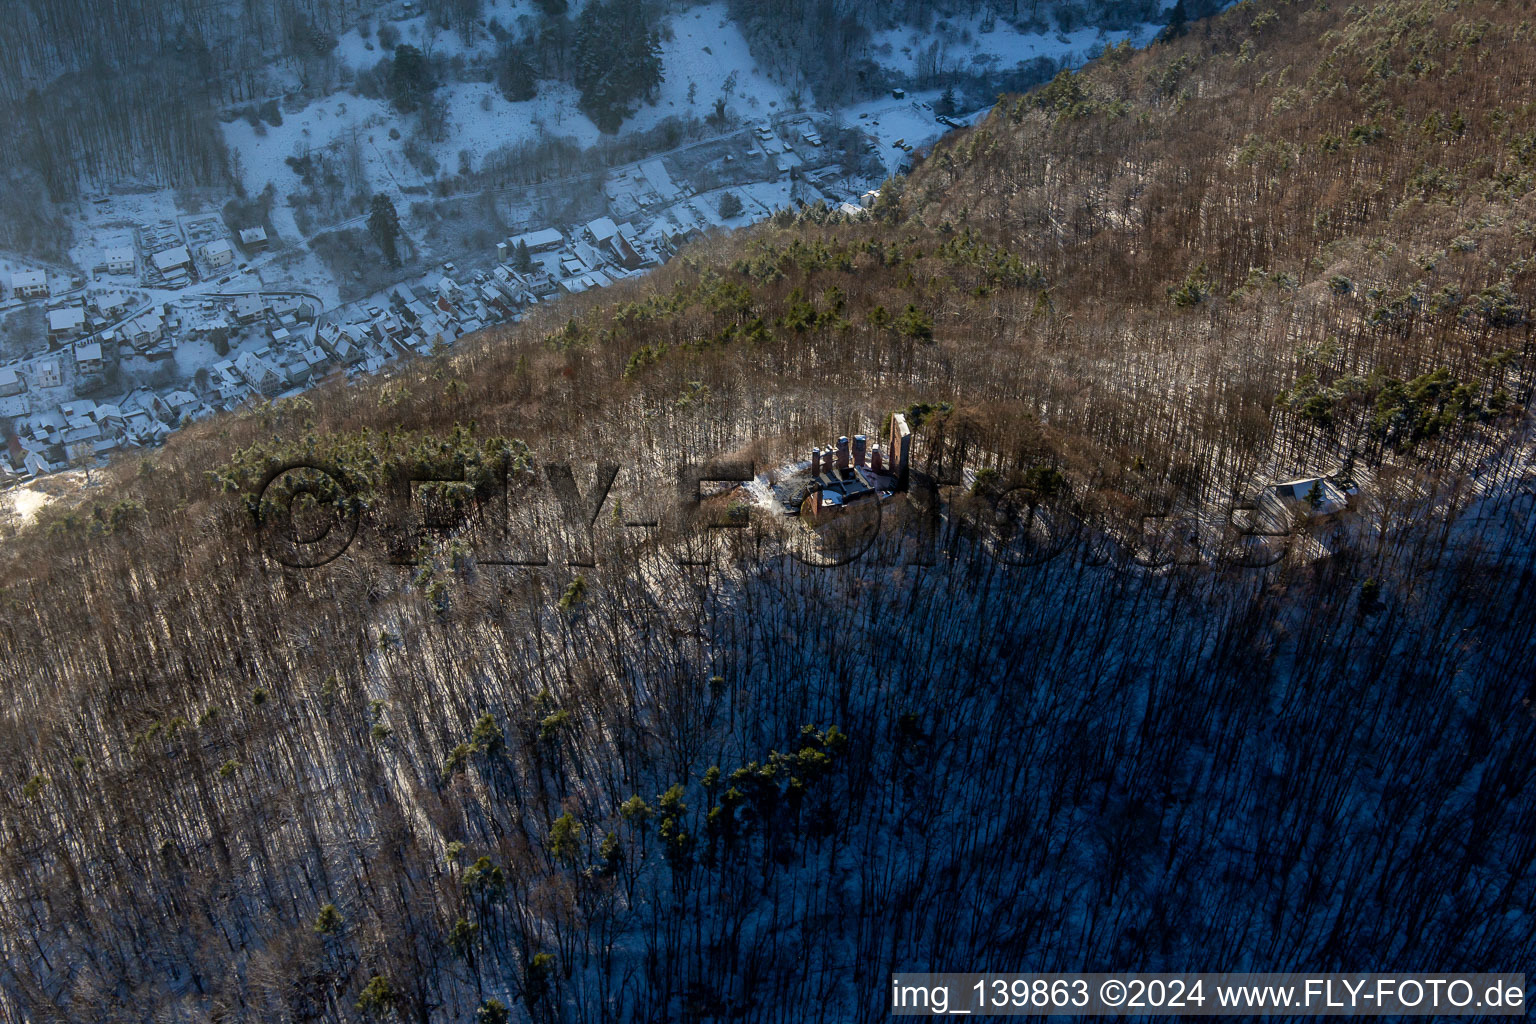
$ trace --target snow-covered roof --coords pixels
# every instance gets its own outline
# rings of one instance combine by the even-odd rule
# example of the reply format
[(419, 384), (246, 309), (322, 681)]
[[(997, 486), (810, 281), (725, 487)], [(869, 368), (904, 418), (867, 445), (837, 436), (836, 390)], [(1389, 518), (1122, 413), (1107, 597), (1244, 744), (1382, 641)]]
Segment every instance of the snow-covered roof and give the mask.
[(180, 245), (155, 253), (153, 259), (155, 267), (163, 273), (174, 268), (182, 266), (191, 261), (190, 253), (185, 245)]
[(218, 239), (207, 244), (204, 248), (205, 256), (211, 257), (228, 253), (232, 253), (232, 247), (229, 241), (225, 239)]
[(610, 217), (601, 217), (590, 222), (586, 225), (586, 229), (592, 236), (595, 242), (600, 243), (605, 242), (618, 232), (617, 225)]
[(564, 235), (556, 228), (547, 228), (537, 231), (526, 233), (513, 239), (513, 248), (519, 243), (525, 243), (530, 250), (558, 246), (564, 243)]
[[(36, 361), (33, 368), (40, 378), (50, 378), (56, 381), (62, 379), (62, 367), (57, 357), (50, 357)], [(45, 383), (43, 386), (52, 386)]]
[(671, 200), (680, 196), (680, 191), (672, 181), (661, 159), (652, 159), (641, 164), (640, 168), (651, 188), (664, 200)]
[(262, 226), (254, 226), (240, 231), (240, 240), (243, 244), (248, 245), (263, 241), (267, 238), (265, 230)]
[(76, 330), (82, 326), (84, 321), (84, 309), (78, 306), (70, 306), (49, 311), (48, 316), (49, 330), (54, 333)]
[(77, 362), (98, 361), (102, 360), (102, 351), (99, 343), (94, 342), (87, 344), (75, 346), (75, 357)]
[(1343, 492), (1328, 479), (1321, 477), (1297, 478), (1296, 479), (1275, 484), (1273, 488), (1276, 497), (1283, 501), (1297, 503), (1308, 502), (1310, 496), (1316, 488), (1318, 501), (1315, 507), (1318, 514), (1329, 514), (1344, 508), (1348, 501)]
[(101, 437), (101, 431), (98, 424), (91, 422), (84, 425), (71, 427), (64, 432), (62, 442), (66, 444), (94, 441)]
[(12, 274), (12, 290), (45, 286), (47, 282), (45, 272), (36, 270), (27, 270), (25, 271), (17, 271)]
[(108, 265), (132, 264), (136, 258), (134, 249), (130, 247), (116, 247), (105, 251), (104, 260)]

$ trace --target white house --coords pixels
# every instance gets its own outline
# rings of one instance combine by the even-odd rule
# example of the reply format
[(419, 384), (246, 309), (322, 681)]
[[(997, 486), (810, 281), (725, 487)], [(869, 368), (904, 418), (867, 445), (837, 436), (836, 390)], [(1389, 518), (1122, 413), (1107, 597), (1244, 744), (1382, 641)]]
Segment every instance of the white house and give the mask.
[(100, 344), (95, 342), (84, 344), (78, 344), (74, 347), (76, 370), (78, 374), (94, 375), (102, 372), (104, 366), (102, 349)]
[(63, 382), (63, 369), (61, 361), (56, 357), (52, 357), (39, 360), (34, 365), (34, 374), (38, 388), (52, 388), (61, 386)]
[(11, 283), (13, 293), (20, 298), (27, 298), (46, 297), (49, 293), (49, 287), (46, 273), (38, 270), (26, 270), (13, 273)]
[(112, 274), (130, 274), (134, 272), (136, 265), (136, 257), (135, 250), (131, 247), (119, 247), (107, 250), (104, 254), (104, 261), (107, 271)]
[(210, 266), (215, 268), (225, 266), (233, 262), (234, 256), (233, 248), (227, 239), (219, 239), (204, 245), (203, 256)]
[(160, 340), (163, 335), (164, 320), (156, 310), (149, 310), (121, 326), (121, 331), (124, 339), (136, 348), (142, 349)]
[(94, 305), (103, 316), (113, 316), (125, 311), (129, 305), (128, 297), (120, 292), (111, 292), (94, 298)]
[(24, 389), (24, 383), (14, 367), (0, 367), (0, 397), (10, 397), (21, 393)]

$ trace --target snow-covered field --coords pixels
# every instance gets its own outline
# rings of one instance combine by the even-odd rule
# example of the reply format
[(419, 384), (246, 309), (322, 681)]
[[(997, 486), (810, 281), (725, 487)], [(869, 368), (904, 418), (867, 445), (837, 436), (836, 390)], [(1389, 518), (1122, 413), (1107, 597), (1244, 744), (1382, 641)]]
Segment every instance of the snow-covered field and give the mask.
[[(297, 179), (285, 160), (313, 151), (358, 144), (369, 189), (383, 190), (427, 183), (403, 153), (412, 126), (385, 102), (339, 92), (286, 115), (279, 126), (237, 120), (224, 126), (226, 146), (236, 154), (247, 191), (258, 192), (270, 180), (285, 194)], [(664, 79), (655, 104), (641, 103), (620, 134), (649, 130), (669, 117), (703, 118), (721, 95), (738, 117), (749, 119), (788, 109), (788, 92), (758, 69), (744, 37), (727, 15), (725, 5), (717, 2), (668, 18), (671, 38), (662, 43)], [(458, 168), (461, 153), (469, 154), (471, 167), (479, 167), (486, 155), (503, 147), (564, 137), (587, 149), (604, 136), (578, 108), (579, 93), (570, 84), (544, 79), (535, 100), (508, 102), (494, 83), (460, 82), (446, 84), (435, 93), (446, 106), (447, 137), (431, 145), (432, 156), (449, 172)], [(452, 32), (428, 33), (423, 17), (399, 23), (403, 41), (446, 55), (487, 56), (495, 47), (487, 36), (467, 45)], [(354, 30), (343, 36), (337, 52), (342, 63), (355, 71), (375, 65), (383, 54)], [(502, 16), (519, 11), (517, 5), (503, 5)]]
[(916, 75), (922, 68), (925, 54), (933, 60), (935, 72), (983, 72), (1004, 70), (1042, 57), (1075, 66), (1091, 59), (1107, 45), (1114, 45), (1128, 38), (1135, 46), (1148, 42), (1158, 27), (1147, 25), (1130, 32), (1108, 32), (1091, 26), (1064, 33), (1057, 31), (1042, 33), (1024, 32), (1003, 21), (994, 19), (989, 23), (981, 14), (966, 18), (943, 19), (930, 29), (905, 27), (877, 33), (870, 42), (870, 56), (882, 66), (901, 74)]

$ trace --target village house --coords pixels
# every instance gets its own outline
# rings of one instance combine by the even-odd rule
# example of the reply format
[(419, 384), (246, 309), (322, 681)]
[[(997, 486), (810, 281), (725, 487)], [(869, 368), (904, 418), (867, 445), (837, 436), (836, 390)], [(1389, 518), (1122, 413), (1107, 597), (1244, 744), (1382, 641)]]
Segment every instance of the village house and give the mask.
[(604, 246), (614, 237), (618, 230), (617, 225), (610, 217), (601, 217), (588, 223), (585, 228), (585, 234), (587, 238), (593, 245)]
[(104, 264), (108, 273), (116, 275), (127, 274), (132, 274), (136, 267), (136, 253), (132, 247), (118, 247), (104, 251)]
[(310, 345), (303, 348), (299, 356), (307, 365), (312, 377), (317, 377), (321, 375), (329, 368), (330, 357), (319, 345)]
[(312, 366), (300, 356), (295, 353), (283, 364), (282, 371), (289, 383), (296, 386), (307, 383), (311, 379)]
[(170, 276), (178, 271), (184, 272), (189, 270), (192, 262), (190, 253), (185, 245), (179, 245), (155, 253), (152, 258), (153, 265), (163, 275)]
[(317, 332), (317, 342), (337, 363), (350, 364), (359, 354), (356, 338), (347, 330), (333, 324), (325, 324)]
[(219, 239), (206, 244), (203, 249), (203, 255), (210, 267), (217, 268), (228, 265), (233, 262), (234, 256), (233, 248), (227, 239)]
[(626, 224), (614, 233), (608, 243), (608, 247), (612, 255), (622, 267), (633, 270), (640, 268), (643, 264), (643, 259), (635, 244), (625, 231)]
[(59, 410), (64, 420), (63, 428), (59, 433), (59, 441), (68, 448), (82, 444), (94, 444), (102, 439), (104, 434), (96, 418), (96, 403), (88, 399), (62, 403)]
[(87, 343), (77, 343), (74, 347), (75, 366), (77, 377), (77, 388), (82, 382), (78, 379), (82, 376), (100, 377), (104, 370), (104, 361), (102, 347), (98, 341)]
[(123, 429), (125, 419), (120, 406), (114, 403), (96, 403), (92, 416), (105, 433), (118, 433)]
[(249, 252), (255, 252), (266, 248), (268, 244), (268, 237), (263, 227), (258, 225), (241, 230), (239, 234), (240, 244)]
[(121, 338), (136, 349), (144, 351), (162, 339), (164, 331), (164, 320), (157, 310), (151, 309), (128, 321), (120, 326), (119, 331)]
[(132, 391), (120, 401), (119, 406), (125, 415), (131, 416), (134, 412), (143, 412), (155, 418), (162, 418), (165, 410), (164, 402), (154, 391), (147, 387), (139, 386)]
[(27, 473), (34, 477), (42, 476), (63, 470), (68, 467), (68, 457), (61, 445), (52, 445), (36, 450), (29, 450), (25, 457), (25, 466)]
[(234, 301), (232, 313), (236, 323), (242, 325), (253, 323), (264, 316), (268, 310), (265, 303), (257, 294), (241, 295)]
[(48, 337), (51, 342), (69, 340), (80, 334), (84, 326), (85, 314), (84, 307), (77, 305), (71, 305), (59, 309), (49, 310), (48, 315)]
[(565, 237), (558, 229), (548, 228), (518, 236), (509, 240), (509, 250), (517, 250), (519, 243), (525, 244), (530, 253), (537, 253), (555, 251), (563, 247), (565, 243)]
[(0, 398), (18, 395), (24, 391), (25, 385), (21, 376), (13, 366), (0, 367)]
[(234, 369), (250, 387), (270, 397), (284, 390), (287, 385), (286, 378), (270, 365), (252, 353), (247, 352), (242, 354), (234, 360)]
[(182, 423), (187, 422), (202, 406), (201, 401), (191, 392), (184, 390), (176, 390), (164, 395), (163, 401), (169, 409), (172, 422)]
[(281, 322), (290, 327), (297, 322), (311, 322), (315, 316), (315, 311), (311, 303), (301, 296), (287, 295), (274, 298), (270, 304), (272, 312)]
[(62, 361), (55, 356), (38, 360), (33, 366), (33, 375), (37, 387), (41, 389), (53, 388), (62, 386), (64, 378)]
[(94, 298), (93, 302), (98, 312), (106, 317), (116, 316), (126, 311), (129, 305), (129, 298), (123, 292), (110, 292)]
[(35, 450), (59, 443), (67, 424), (64, 414), (56, 408), (36, 413), (16, 423), (17, 436), (25, 447)]
[(11, 287), (15, 296), (22, 299), (45, 297), (49, 295), (49, 287), (46, 272), (37, 270), (28, 270), (12, 273)]

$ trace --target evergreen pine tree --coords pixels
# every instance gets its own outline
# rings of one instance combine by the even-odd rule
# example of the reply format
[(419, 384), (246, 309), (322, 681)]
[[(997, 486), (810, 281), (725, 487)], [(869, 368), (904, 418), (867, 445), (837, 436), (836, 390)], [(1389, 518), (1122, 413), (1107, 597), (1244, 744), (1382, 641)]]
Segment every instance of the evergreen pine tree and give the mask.
[(373, 196), (370, 206), (370, 215), (368, 219), (368, 227), (391, 269), (399, 268), (401, 264), (397, 246), (397, 239), (399, 235), (399, 223), (397, 211), (388, 196), (380, 192)]
[(409, 44), (400, 44), (395, 47), (394, 56), (387, 83), (391, 100), (399, 111), (408, 112), (415, 110), (436, 85), (431, 80), (426, 58), (417, 48)]
[(647, 27), (648, 11), (644, 6), (609, 0), (605, 3), (592, 3), (583, 9), (577, 25), (575, 83), (581, 92), (580, 108), (602, 132), (614, 133), (632, 112), (634, 101), (654, 96), (663, 79), (659, 35)]
[(537, 94), (537, 80), (533, 68), (529, 63), (521, 47), (513, 46), (507, 48), (501, 57), (498, 72), (498, 85), (504, 97), (510, 102), (520, 102), (534, 99)]
[(1170, 11), (1169, 19), (1160, 35), (1161, 39), (1171, 39), (1182, 35), (1187, 29), (1188, 14), (1183, 0), (1178, 0)]

